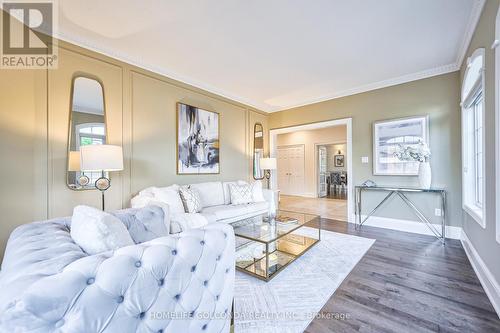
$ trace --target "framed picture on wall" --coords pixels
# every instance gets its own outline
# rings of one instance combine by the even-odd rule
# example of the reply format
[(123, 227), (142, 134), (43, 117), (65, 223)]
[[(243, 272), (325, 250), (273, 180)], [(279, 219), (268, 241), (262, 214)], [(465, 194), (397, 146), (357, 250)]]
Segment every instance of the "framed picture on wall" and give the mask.
[(188, 174), (216, 174), (220, 173), (220, 148), (219, 137), (220, 133), (219, 114), (216, 112), (206, 110), (193, 106), (181, 103), (177, 103), (177, 172), (179, 175)]
[(412, 146), (416, 146), (421, 142), (426, 142), (429, 146), (429, 120), (428, 116), (418, 116), (408, 118), (379, 121), (373, 124), (373, 175), (409, 176), (414, 176), (418, 175), (418, 171), (419, 163), (411, 161), (401, 161), (394, 155), (401, 147)]
[(335, 167), (344, 167), (344, 155), (335, 155), (334, 158), (334, 163)]

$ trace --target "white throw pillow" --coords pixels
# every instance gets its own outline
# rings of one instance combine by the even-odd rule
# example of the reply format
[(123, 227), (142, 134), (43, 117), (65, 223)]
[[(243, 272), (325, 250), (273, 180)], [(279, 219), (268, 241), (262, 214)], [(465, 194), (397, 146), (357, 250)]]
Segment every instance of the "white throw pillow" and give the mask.
[(227, 205), (231, 204), (231, 203), (230, 184), (241, 185), (249, 184), (247, 182), (242, 180), (237, 180), (239, 181), (227, 182), (223, 182), (224, 201), (224, 204)]
[(185, 209), (179, 193), (179, 186), (173, 184), (172, 186), (160, 188), (154, 188), (153, 191), (155, 201), (159, 201), (168, 205), (171, 213), (184, 213)]
[(230, 184), (231, 205), (235, 205), (246, 204), (254, 202), (253, 197), (253, 186), (247, 184), (243, 185)]
[(259, 179), (252, 184), (252, 189), (253, 201), (256, 202), (263, 202), (265, 201), (263, 193), (263, 188), (262, 183)]
[(189, 187), (181, 187), (180, 190), (180, 194), (185, 210), (186, 213), (196, 213), (200, 212), (202, 207), (201, 204), (201, 200), (197, 190), (193, 189)]
[(115, 216), (92, 207), (84, 206), (78, 206), (74, 208), (71, 224), (70, 234), (73, 240), (87, 253), (92, 255), (134, 244), (134, 243), (124, 224)]

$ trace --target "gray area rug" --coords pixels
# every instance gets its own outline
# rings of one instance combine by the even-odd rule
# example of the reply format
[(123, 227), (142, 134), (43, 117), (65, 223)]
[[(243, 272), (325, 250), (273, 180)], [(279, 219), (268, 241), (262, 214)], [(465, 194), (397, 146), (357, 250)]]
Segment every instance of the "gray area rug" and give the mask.
[[(236, 273), (235, 300), (235, 333), (248, 333), (252, 332), (267, 333), (299, 333), (303, 332), (346, 277), (376, 240), (326, 231), (322, 231), (322, 239), (319, 243), (281, 272), (272, 280), (266, 283), (251, 276), (240, 272)], [(302, 235), (317, 236), (317, 230), (309, 228), (303, 228)]]

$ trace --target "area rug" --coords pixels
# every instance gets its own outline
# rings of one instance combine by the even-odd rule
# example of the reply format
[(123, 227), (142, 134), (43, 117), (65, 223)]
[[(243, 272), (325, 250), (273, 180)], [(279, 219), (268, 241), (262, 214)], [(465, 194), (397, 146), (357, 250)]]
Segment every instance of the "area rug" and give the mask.
[[(302, 333), (350, 272), (376, 240), (326, 231), (322, 231), (322, 240), (306, 253), (278, 274), (274, 279), (267, 283), (241, 272), (237, 272), (236, 276), (235, 297), (235, 333)], [(317, 230), (310, 228), (301, 228), (301, 234), (308, 236), (317, 236)]]

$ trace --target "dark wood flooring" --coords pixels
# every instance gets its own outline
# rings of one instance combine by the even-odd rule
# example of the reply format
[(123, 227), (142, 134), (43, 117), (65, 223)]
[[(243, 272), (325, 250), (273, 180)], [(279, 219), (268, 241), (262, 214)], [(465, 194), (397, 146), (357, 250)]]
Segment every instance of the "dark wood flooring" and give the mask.
[(325, 305), (319, 315), (304, 332), (310, 333), (347, 332), (393, 332), (397, 333), (410, 332), (458, 332), (462, 333), (477, 332), (500, 332), (500, 320), (485, 293), (467, 258), (459, 240), (448, 240), (445, 247), (434, 237), (365, 226), (361, 231), (355, 231), (353, 224), (323, 219), (323, 228), (327, 230), (375, 239), (375, 243), (344, 281), (332, 297)]

